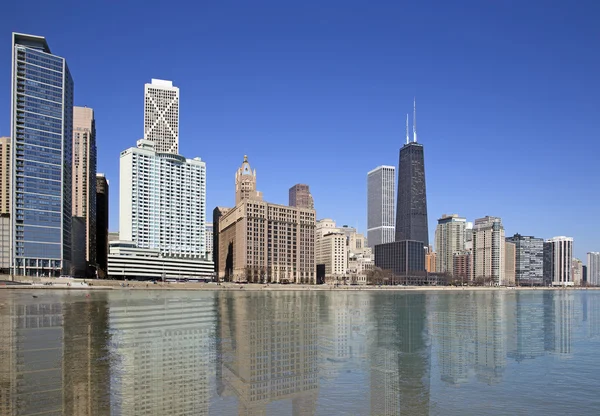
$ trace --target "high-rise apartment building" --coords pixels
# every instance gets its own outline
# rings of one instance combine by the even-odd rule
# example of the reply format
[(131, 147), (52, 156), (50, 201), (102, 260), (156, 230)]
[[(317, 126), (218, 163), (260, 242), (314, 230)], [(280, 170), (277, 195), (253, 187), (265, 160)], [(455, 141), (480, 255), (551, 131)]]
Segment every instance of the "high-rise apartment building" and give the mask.
[(72, 216), (83, 218), (85, 225), (85, 260), (92, 266), (96, 266), (96, 160), (97, 156), (96, 145), (96, 129), (93, 109), (85, 107), (74, 106), (73, 111), (73, 144), (72, 189)]
[(543, 285), (543, 269), (544, 259), (543, 250), (544, 242), (542, 238), (538, 238), (531, 236), (523, 236), (519, 234), (515, 234), (514, 236), (506, 238), (506, 241), (515, 244), (515, 276), (516, 284), (529, 286), (534, 285)]
[(10, 170), (11, 162), (11, 141), (9, 137), (0, 137), (0, 214), (10, 214), (10, 178), (11, 168)]
[[(346, 273), (348, 260), (348, 238), (347, 234), (337, 227), (335, 222), (331, 219), (324, 219), (317, 221), (315, 231), (315, 255), (316, 265), (325, 265), (325, 275), (326, 281), (339, 280), (343, 279)], [(351, 227), (344, 227), (348, 229)], [(349, 233), (352, 235), (356, 233)]]
[(138, 141), (138, 147), (127, 149), (121, 153), (120, 164), (120, 239), (135, 242), (139, 248), (157, 249), (166, 255), (196, 258), (204, 257), (206, 252), (205, 229), (206, 165), (200, 158), (188, 159), (182, 156), (170, 153), (161, 153), (156, 151), (154, 142), (142, 139)]
[(374, 247), (375, 245), (393, 242), (395, 237), (395, 180), (396, 170), (394, 166), (380, 166), (367, 173), (367, 239), (370, 247)]
[(465, 251), (456, 253), (454, 254), (453, 265), (453, 276), (455, 280), (460, 280), (462, 284), (471, 282), (473, 279), (473, 275), (472, 250), (465, 250)]
[(213, 221), (218, 247), (214, 247), (215, 256), (218, 254), (216, 271), (220, 280), (244, 282), (316, 283), (315, 256), (315, 211), (311, 209), (272, 204), (262, 200), (262, 194), (256, 190), (256, 171), (252, 172), (246, 155), (243, 162), (236, 175), (236, 207), (228, 210), (219, 207), (213, 214)]
[(144, 139), (154, 142), (157, 153), (167, 153), (178, 154), (179, 132), (179, 88), (173, 86), (172, 81), (153, 79), (150, 84), (145, 84), (144, 99)]
[(437, 254), (437, 263), (436, 268), (437, 272), (452, 274), (454, 270), (453, 261), (455, 253), (464, 251), (465, 247), (465, 233), (466, 219), (460, 217), (456, 214), (448, 215), (444, 214), (438, 221), (438, 223), (435, 234), (435, 250)]
[(436, 273), (437, 271), (437, 253), (434, 251), (432, 246), (429, 246), (427, 252), (425, 256), (425, 270), (429, 273)]
[(63, 271), (69, 273), (71, 258), (72, 184), (71, 180), (73, 124), (73, 82), (65, 59), (52, 53), (44, 37), (13, 33), (12, 50), (11, 128), (12, 146), (11, 206), (12, 264), (17, 274), (58, 276)]
[(505, 241), (504, 229), (500, 218), (496, 217), (486, 216), (486, 217), (475, 220), (473, 231), (473, 279), (488, 284), (505, 285)]
[(413, 141), (409, 142), (408, 131), (408, 117), (407, 121), (407, 142), (400, 150), (399, 155), (398, 178), (398, 190), (397, 195), (395, 241), (407, 240), (422, 241), (426, 248), (429, 244), (426, 187), (426, 182), (424, 160), (424, 150), (423, 145), (417, 142), (416, 123), (416, 102), (413, 118)]
[(310, 192), (309, 185), (303, 184), (297, 184), (289, 189), (289, 206), (294, 207), (298, 207), (305, 208), (314, 209), (314, 201), (312, 196)]
[(516, 244), (505, 240), (505, 253), (504, 257), (505, 261), (505, 280), (504, 284), (508, 286), (514, 286), (516, 283)]
[(214, 239), (213, 230), (213, 223), (211, 222), (207, 222), (206, 225), (205, 240), (206, 238), (206, 256), (207, 260), (212, 261), (213, 259), (213, 237)]
[(587, 283), (592, 286), (600, 286), (600, 252), (588, 252), (587, 255)]
[(562, 236), (550, 238), (544, 242), (544, 279), (546, 284), (556, 286), (573, 286), (572, 270), (573, 248), (573, 238)]
[(108, 245), (109, 240), (108, 236), (109, 232), (109, 182), (103, 173), (97, 173), (96, 176), (96, 258), (98, 266), (98, 277), (104, 277), (107, 270), (107, 263), (109, 246)]
[(583, 272), (583, 264), (581, 260), (573, 257), (572, 262), (572, 274), (573, 282), (574, 286), (581, 286), (583, 280), (582, 276)]

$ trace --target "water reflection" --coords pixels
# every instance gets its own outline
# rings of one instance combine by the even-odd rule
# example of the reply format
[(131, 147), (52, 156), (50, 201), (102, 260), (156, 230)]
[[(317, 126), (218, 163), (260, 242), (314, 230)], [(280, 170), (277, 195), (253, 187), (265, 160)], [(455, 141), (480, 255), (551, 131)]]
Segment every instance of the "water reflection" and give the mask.
[[(86, 293), (47, 291), (33, 299), (32, 292), (0, 291), (0, 415), (9, 415), (315, 415), (342, 414), (365, 415), (419, 415), (500, 413), (552, 413), (584, 401), (600, 406), (595, 393), (586, 398), (584, 386), (600, 384), (595, 352), (600, 346), (600, 292), (575, 291), (492, 291), (475, 292), (341, 293), (315, 292), (223, 292), (219, 293), (118, 291)], [(528, 392), (537, 391), (537, 402)], [(498, 397), (511, 397), (499, 403)]]

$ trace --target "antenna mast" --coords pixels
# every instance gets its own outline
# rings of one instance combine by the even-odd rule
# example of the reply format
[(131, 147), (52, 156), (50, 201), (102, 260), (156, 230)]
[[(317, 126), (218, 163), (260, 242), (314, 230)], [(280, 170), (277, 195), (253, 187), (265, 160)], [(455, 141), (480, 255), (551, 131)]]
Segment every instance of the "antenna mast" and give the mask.
[(413, 120), (413, 142), (417, 142), (417, 138), (416, 121), (416, 96), (414, 100)]
[(406, 117), (406, 144), (410, 143), (409, 142), (409, 116), (407, 112)]

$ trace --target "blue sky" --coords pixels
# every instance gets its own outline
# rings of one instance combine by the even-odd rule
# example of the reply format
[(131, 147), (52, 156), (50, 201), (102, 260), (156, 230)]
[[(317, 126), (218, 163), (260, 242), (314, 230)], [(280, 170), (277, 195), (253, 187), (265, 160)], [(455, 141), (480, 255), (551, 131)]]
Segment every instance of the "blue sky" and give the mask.
[(111, 230), (118, 230), (119, 153), (143, 137), (143, 88), (151, 78), (170, 79), (181, 89), (180, 152), (188, 157), (198, 156), (207, 162), (207, 199), (209, 220), (216, 205), (234, 205), (234, 174), (246, 153), (258, 176), (258, 187), (269, 202), (286, 203), (288, 188), (297, 182), (310, 184), (319, 218), (330, 217), (341, 223), (366, 228), (366, 172), (381, 164), (397, 165), (398, 151), (404, 139), (405, 114), (412, 111), (412, 98), (417, 97), (419, 140), (425, 148), (431, 242), (437, 219), (444, 213), (458, 213), (470, 220), (487, 215), (502, 216), (507, 235), (517, 232), (547, 238), (558, 235), (574, 236), (576, 256), (600, 249), (598, 221), (600, 132), (600, 56), (598, 52), (600, 2), (580, 0), (570, 3), (559, 1), (378, 1), (220, 1), (174, 2), (43, 1), (9, 2), (0, 8), (0, 98), (0, 135), (10, 134), (10, 42), (12, 30), (46, 36), (54, 53), (66, 57), (75, 82), (75, 103), (96, 110), (99, 169), (111, 180)]

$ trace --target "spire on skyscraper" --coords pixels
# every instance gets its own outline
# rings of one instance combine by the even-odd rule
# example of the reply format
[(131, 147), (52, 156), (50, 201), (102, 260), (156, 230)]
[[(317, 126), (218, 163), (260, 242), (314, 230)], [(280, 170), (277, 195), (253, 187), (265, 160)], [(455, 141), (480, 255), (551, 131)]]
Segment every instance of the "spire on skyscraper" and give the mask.
[(416, 96), (414, 99), (413, 122), (413, 142), (417, 142), (417, 138), (416, 121)]
[(406, 144), (409, 144), (409, 116), (407, 112), (406, 117)]

